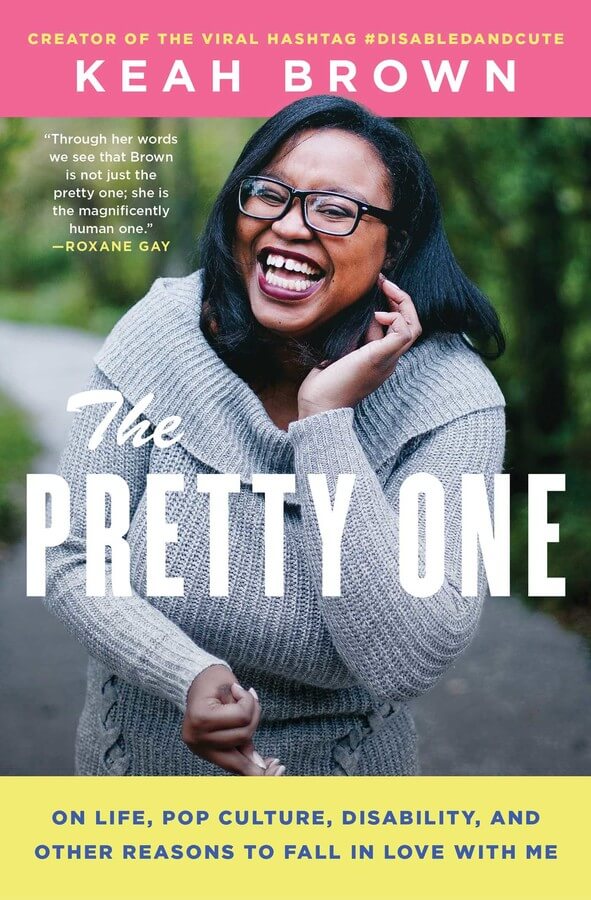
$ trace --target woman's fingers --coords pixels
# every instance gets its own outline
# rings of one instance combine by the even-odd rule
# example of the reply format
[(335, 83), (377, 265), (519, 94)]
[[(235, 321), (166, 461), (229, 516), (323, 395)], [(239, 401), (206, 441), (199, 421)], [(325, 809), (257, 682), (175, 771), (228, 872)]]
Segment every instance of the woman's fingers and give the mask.
[(410, 295), (393, 282), (390, 280), (382, 276), (379, 280), (379, 287), (390, 302), (392, 308), (398, 309), (400, 307), (405, 303), (412, 302)]
[(252, 739), (245, 744), (237, 748), (259, 767), (266, 769), (268, 764), (256, 750), (252, 741)]
[(239, 703), (245, 699), (245, 697), (252, 697), (254, 701), (253, 712), (252, 718), (250, 723), (253, 733), (257, 729), (261, 715), (261, 707), (258, 696), (254, 688), (251, 687), (247, 692), (239, 683), (234, 683), (231, 688), (233, 696)]
[(255, 708), (253, 720), (253, 730), (257, 730), (260, 720), (261, 716), (261, 712), (262, 712), (260, 703), (257, 698), (255, 704)]
[(417, 312), (411, 297), (398, 286), (386, 278), (382, 278), (379, 283), (384, 294), (390, 302), (391, 311), (399, 312), (403, 317), (409, 326), (413, 335), (413, 340), (416, 340), (420, 335), (422, 331)]
[[(243, 749), (242, 745), (247, 745), (247, 748), (254, 751), (254, 747), (252, 743), (252, 738), (259, 724), (261, 713), (260, 705), (257, 700), (255, 703), (254, 712), (251, 718), (246, 723), (242, 724), (238, 727), (230, 727), (225, 724), (219, 729), (207, 731), (207, 741), (213, 745), (223, 748), (233, 746), (237, 746)], [(259, 765), (262, 763), (255, 761)]]
[(265, 774), (265, 776), (281, 776), (285, 775), (286, 769), (280, 762), (278, 758), (268, 758), (264, 761), (267, 763)]
[(399, 312), (385, 313), (375, 313), (377, 319), (379, 317), (380, 324), (387, 329), (386, 334), (382, 337), (386, 337), (390, 334), (394, 334), (398, 336), (403, 346), (414, 341), (415, 337), (411, 327), (403, 316)]
[(376, 318), (371, 323), (364, 337), (363, 342), (365, 344), (381, 339), (384, 335), (383, 328), (381, 327), (384, 323), (377, 318), (379, 314), (375, 313)]
[(240, 700), (225, 704), (213, 700), (204, 700), (195, 704), (185, 713), (188, 726), (200, 732), (210, 732), (222, 729), (241, 728), (246, 728), (254, 721), (258, 721), (258, 704), (250, 694)]
[(256, 729), (251, 724), (243, 728), (235, 728), (223, 729), (207, 732), (206, 739), (208, 745), (223, 749), (233, 747), (240, 747), (250, 742)]
[[(253, 713), (252, 723), (253, 725), (253, 729), (257, 729), (261, 715), (261, 707), (258, 696), (254, 688), (251, 687), (247, 692), (239, 683), (233, 683), (231, 687), (232, 693), (238, 703), (246, 701), (246, 704), (251, 706)], [(254, 705), (251, 701), (251, 697), (254, 702)]]
[(244, 776), (264, 776), (266, 771), (264, 768), (258, 766), (238, 749), (235, 748), (230, 750), (211, 750), (201, 754), (206, 759), (218, 766), (232, 773)]
[(369, 362), (381, 369), (385, 368), (393, 370), (397, 360), (412, 344), (414, 340), (410, 327), (399, 313), (376, 313), (376, 317), (379, 321), (381, 327), (385, 327), (387, 330), (380, 340), (374, 341), (359, 350), (366, 352)]
[(252, 739), (260, 721), (261, 709), (256, 691), (252, 688), (248, 691), (241, 686), (227, 666), (216, 665), (207, 668), (195, 678), (189, 689), (186, 710), (182, 727), (182, 739), (192, 752), (220, 767), (235, 774), (256, 776), (265, 775), (266, 763), (255, 749)]
[[(389, 328), (397, 322), (396, 315), (402, 317), (410, 332), (410, 341), (414, 342), (421, 334), (421, 327), (415, 307), (410, 295), (380, 273), (379, 284), (382, 291), (388, 300), (390, 307), (389, 311), (376, 311), (374, 320), (369, 327), (364, 338), (364, 343), (373, 342), (384, 338), (383, 327)], [(403, 333), (405, 329), (395, 328), (398, 333)]]

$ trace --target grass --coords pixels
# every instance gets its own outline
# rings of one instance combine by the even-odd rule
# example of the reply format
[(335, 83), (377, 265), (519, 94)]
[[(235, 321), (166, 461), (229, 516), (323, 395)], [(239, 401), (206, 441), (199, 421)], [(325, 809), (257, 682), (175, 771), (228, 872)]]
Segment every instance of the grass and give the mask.
[(0, 319), (38, 324), (70, 327), (101, 334), (107, 334), (123, 313), (123, 309), (99, 305), (90, 300), (81, 287), (79, 279), (71, 278), (18, 290), (0, 289)]
[(0, 554), (4, 545), (18, 540), (24, 532), (25, 514), (24, 487), (27, 472), (31, 470), (33, 461), (40, 448), (31, 433), (26, 416), (0, 392), (0, 471), (2, 475), (0, 482)]

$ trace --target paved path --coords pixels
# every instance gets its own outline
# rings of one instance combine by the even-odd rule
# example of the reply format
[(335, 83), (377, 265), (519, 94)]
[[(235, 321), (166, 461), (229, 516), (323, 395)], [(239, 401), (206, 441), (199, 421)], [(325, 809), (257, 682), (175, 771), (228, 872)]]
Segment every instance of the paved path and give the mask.
[[(0, 562), (0, 720), (4, 723), (0, 735), (0, 774), (70, 774), (73, 770), (73, 748), (76, 723), (83, 701), (86, 663), (85, 651), (65, 630), (61, 623), (45, 609), (40, 600), (25, 597), (25, 550), (22, 544), (9, 550), (8, 558)], [(0, 322), (0, 387), (30, 414), (31, 422), (44, 449), (34, 466), (37, 472), (54, 472), (69, 426), (70, 414), (66, 412), (66, 398), (82, 389), (101, 339), (72, 330)]]
[[(591, 774), (591, 661), (585, 643), (546, 615), (531, 611), (517, 600), (496, 600), (488, 602), (478, 636), (462, 659), (430, 693), (415, 704), (424, 774)], [(69, 774), (72, 770), (72, 752), (75, 724), (83, 699), (85, 653), (38, 601), (25, 598), (25, 548), (16, 546), (0, 566), (0, 774)], [(68, 424), (64, 398), (83, 387), (98, 339), (70, 330), (0, 323), (0, 386), (30, 413), (45, 450), (35, 469), (53, 472)]]

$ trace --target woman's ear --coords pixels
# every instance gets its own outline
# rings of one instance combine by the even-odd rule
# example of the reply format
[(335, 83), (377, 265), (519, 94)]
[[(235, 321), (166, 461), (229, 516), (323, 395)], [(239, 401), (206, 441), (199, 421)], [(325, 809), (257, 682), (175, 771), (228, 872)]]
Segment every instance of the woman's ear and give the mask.
[(386, 273), (391, 270), (395, 266), (399, 249), (398, 242), (393, 235), (388, 242), (386, 253), (382, 267), (382, 272)]
[(397, 267), (405, 255), (410, 243), (410, 239), (407, 231), (403, 230), (392, 235), (388, 245), (386, 257), (384, 261), (383, 268), (384, 272), (390, 271), (391, 272)]
[(394, 263), (395, 259), (395, 254), (393, 250), (389, 250), (386, 255), (383, 263), (381, 269), (381, 271), (385, 273), (391, 269)]

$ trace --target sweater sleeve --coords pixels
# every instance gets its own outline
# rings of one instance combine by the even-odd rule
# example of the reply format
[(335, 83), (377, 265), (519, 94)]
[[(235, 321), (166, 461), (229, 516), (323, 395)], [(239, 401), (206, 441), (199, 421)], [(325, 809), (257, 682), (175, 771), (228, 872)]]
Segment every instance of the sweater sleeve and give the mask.
[[(306, 486), (308, 473), (324, 473), (332, 485), (339, 473), (354, 473), (356, 478), (342, 539), (340, 597), (322, 597), (321, 544), (312, 500), (307, 486), (302, 506), (304, 549), (322, 608), (323, 616), (338, 654), (362, 685), (380, 698), (401, 699), (417, 696), (428, 690), (469, 643), (476, 629), (486, 591), (482, 568), (479, 573), (477, 598), (461, 596), (461, 477), (463, 473), (483, 473), (490, 503), (494, 474), (502, 469), (505, 429), (503, 408), (496, 407), (464, 415), (418, 439), (415, 447), (400, 464), (391, 465), (380, 481), (371, 467), (353, 429), (353, 409), (339, 409), (311, 416), (289, 426), (296, 459), (296, 474)], [(425, 471), (439, 478), (445, 493), (445, 577), (441, 588), (430, 598), (418, 598), (406, 592), (400, 584), (398, 551), (399, 519), (398, 498), (401, 485), (409, 475)]]
[[(104, 403), (88, 406), (78, 412), (60, 466), (60, 473), (70, 486), (71, 504), (71, 528), (67, 542), (48, 550), (46, 603), (90, 653), (122, 679), (170, 701), (184, 712), (187, 692), (194, 678), (209, 665), (226, 663), (201, 649), (176, 625), (135, 591), (129, 596), (116, 596), (110, 588), (111, 574), (110, 557), (106, 561), (106, 596), (86, 596), (86, 475), (90, 473), (108, 473), (120, 475), (130, 487), (130, 522), (144, 491), (151, 444), (136, 448), (129, 440), (119, 447), (116, 440), (116, 429), (132, 407), (125, 401), (96, 450), (88, 450), (89, 439), (107, 411)], [(86, 390), (116, 390), (115, 386), (96, 368)]]

